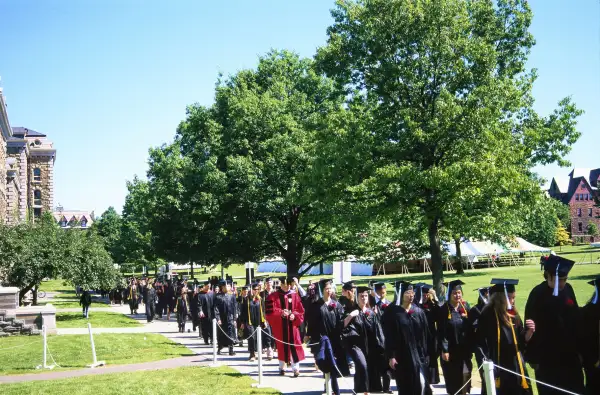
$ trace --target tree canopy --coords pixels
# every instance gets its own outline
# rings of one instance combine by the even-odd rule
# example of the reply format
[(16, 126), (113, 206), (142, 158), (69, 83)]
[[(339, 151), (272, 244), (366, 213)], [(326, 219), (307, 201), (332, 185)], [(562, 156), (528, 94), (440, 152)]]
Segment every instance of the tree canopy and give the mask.
[(319, 67), (348, 98), (348, 106), (359, 120), (345, 129), (330, 131), (327, 137), (338, 171), (338, 184), (346, 186), (345, 190), (391, 216), (411, 208), (417, 208), (421, 229), (427, 230), (435, 286), (440, 291), (443, 278), (440, 239), (441, 232), (460, 233), (469, 228), (481, 236), (501, 236), (514, 228), (519, 209), (541, 187), (532, 172), (534, 165), (553, 163), (566, 164), (563, 158), (579, 135), (575, 127), (580, 112), (568, 97), (560, 101), (556, 110), (545, 118), (533, 110), (532, 87), (536, 79), (536, 70), (527, 70), (525, 64), (534, 40), (529, 30), (532, 14), (525, 0), (476, 1), (454, 0), (425, 0), (417, 2), (398, 0), (349, 1), (339, 1), (333, 12), (334, 23), (328, 30), (328, 44), (319, 50), (317, 57)]

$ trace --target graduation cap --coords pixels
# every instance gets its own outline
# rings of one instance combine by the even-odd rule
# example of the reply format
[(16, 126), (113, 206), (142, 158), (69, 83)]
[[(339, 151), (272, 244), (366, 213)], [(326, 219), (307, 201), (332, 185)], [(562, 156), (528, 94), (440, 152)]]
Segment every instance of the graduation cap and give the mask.
[(590, 281), (587, 283), (595, 287), (595, 291), (594, 296), (591, 302), (593, 304), (597, 304), (599, 299), (600, 281), (600, 276), (599, 276), (595, 279)]
[(515, 287), (519, 282), (519, 280), (511, 279), (492, 279), (490, 283), (494, 285), (490, 289), (490, 293), (504, 292), (507, 301), (508, 309), (509, 310), (513, 309), (508, 296), (508, 293), (512, 293), (515, 292)]
[(260, 284), (257, 282), (253, 283), (251, 286), (252, 290), (259, 289), (260, 289)]
[(271, 277), (267, 277), (263, 280), (266, 282), (272, 282), (273, 280), (273, 278)]
[(462, 285), (466, 284), (461, 280), (457, 279), (458, 280), (451, 280), (453, 281), (442, 283), (447, 287), (447, 291), (446, 300), (448, 301), (450, 300), (450, 296), (452, 292), (458, 290), (462, 290)]
[(396, 298), (395, 303), (398, 307), (401, 303), (403, 294), (408, 291), (413, 291), (414, 287), (412, 283), (405, 281), (396, 281), (394, 284), (396, 292)]
[(541, 257), (540, 263), (545, 271), (556, 276), (553, 294), (554, 296), (558, 296), (559, 288), (559, 277), (563, 277), (567, 276), (569, 272), (575, 263), (574, 261), (555, 255), (550, 255), (545, 257)]
[(241, 288), (242, 291), (247, 290), (251, 287), (249, 286), (251, 285), (247, 284), (242, 287)]
[(220, 286), (218, 287), (225, 286), (227, 285), (227, 281), (223, 279), (219, 279), (217, 285)]
[(356, 286), (353, 281), (349, 281), (344, 283), (343, 284), (342, 289), (347, 291), (351, 291), (352, 289), (356, 288)]
[(480, 287), (475, 289), (475, 291), (478, 291), (479, 297), (480, 298), (484, 301), (483, 302), (487, 304), (488, 302), (487, 298), (484, 295), (484, 293), (488, 293), (489, 295), (491, 287), (487, 286), (485, 287)]
[(384, 282), (375, 282), (373, 284), (375, 291), (378, 291), (384, 288), (386, 288), (386, 286)]
[(203, 284), (204, 286), (209, 285), (210, 285), (211, 282), (208, 280), (204, 281)]
[(414, 284), (413, 285), (415, 293), (415, 299), (420, 305), (424, 293), (424, 289), (426, 289), (425, 294), (431, 287), (427, 288), (425, 287), (429, 285), (424, 283), (419, 282)]
[(360, 294), (365, 292), (369, 292), (373, 289), (371, 287), (367, 286), (358, 286), (357, 288), (356, 286), (357, 293)]

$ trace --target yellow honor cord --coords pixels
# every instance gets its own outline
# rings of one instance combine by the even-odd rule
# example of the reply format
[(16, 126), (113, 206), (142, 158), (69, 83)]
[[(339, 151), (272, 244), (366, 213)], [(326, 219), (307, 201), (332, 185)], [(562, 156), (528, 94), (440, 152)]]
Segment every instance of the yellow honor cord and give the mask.
[[(509, 324), (511, 329), (513, 340), (515, 347), (516, 355), (520, 371), (521, 377), (521, 384), (522, 388), (527, 389), (529, 388), (525, 375), (522, 358), (518, 347), (518, 343), (516, 335), (512, 321), (512, 319), (509, 315)], [(498, 359), (498, 365), (500, 362), (500, 323), (496, 312), (497, 327)], [(496, 378), (495, 382), (498, 389), (500, 384), (500, 379)]]

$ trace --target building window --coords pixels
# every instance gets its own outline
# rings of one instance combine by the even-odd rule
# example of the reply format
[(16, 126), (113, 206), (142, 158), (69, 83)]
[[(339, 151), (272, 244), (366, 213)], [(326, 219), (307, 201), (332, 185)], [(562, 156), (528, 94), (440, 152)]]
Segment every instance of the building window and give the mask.
[(577, 216), (580, 217), (582, 216), (582, 210), (583, 209), (579, 208), (577, 210)]
[(592, 194), (588, 194), (589, 198), (589, 200), (593, 200), (593, 198)]
[(590, 195), (587, 194), (583, 194), (585, 198), (586, 202), (588, 200), (588, 196)]
[(60, 225), (62, 227), (66, 227), (67, 225), (67, 221), (65, 217), (64, 216), (61, 218)]
[(592, 208), (588, 208), (588, 216), (591, 217), (593, 216), (593, 210)]
[(33, 171), (33, 178), (34, 182), (41, 182), (41, 169), (39, 168), (34, 168)]
[(583, 232), (583, 225), (580, 221), (578, 224), (578, 230), (579, 232)]
[(77, 224), (77, 220), (74, 215), (69, 222), (69, 226), (72, 227), (76, 225)]
[(84, 217), (83, 217), (80, 222), (82, 228), (88, 227), (87, 226), (87, 219)]
[(34, 211), (34, 218), (37, 219), (41, 218), (42, 209), (40, 208), (34, 208), (33, 213)]
[(42, 206), (42, 194), (41, 190), (34, 190), (34, 200), (33, 205), (36, 206)]
[(579, 194), (576, 194), (576, 199), (574, 200), (578, 201), (579, 199)]

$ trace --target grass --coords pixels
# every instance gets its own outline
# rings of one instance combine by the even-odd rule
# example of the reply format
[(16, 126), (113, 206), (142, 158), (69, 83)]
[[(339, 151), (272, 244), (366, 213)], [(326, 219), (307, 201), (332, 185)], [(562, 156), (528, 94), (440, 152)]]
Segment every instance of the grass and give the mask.
[[(178, 357), (195, 355), (188, 349), (158, 334), (95, 334), (94, 339), (98, 360), (104, 360), (110, 365), (126, 364), (153, 361)], [(35, 367), (42, 364), (42, 336), (22, 337), (14, 337), (0, 338), (0, 375), (31, 373), (37, 373), (42, 371)], [(85, 335), (48, 336), (48, 350), (59, 365), (55, 370), (66, 370), (82, 368), (91, 363), (92, 359), (89, 336)], [(48, 357), (49, 363), (53, 361)], [(4, 387), (2, 386), (2, 391), (4, 395)]]
[(144, 371), (99, 375), (68, 379), (64, 379), (40, 382), (26, 382), (15, 384), (1, 385), (3, 395), (20, 395), (24, 394), (37, 395), (61, 395), (67, 393), (71, 395), (109, 395), (123, 393), (134, 393), (140, 395), (171, 393), (191, 395), (212, 395), (216, 393), (225, 393), (245, 395), (275, 395), (281, 392), (268, 388), (255, 389), (251, 387), (253, 380), (228, 367), (211, 368), (205, 367), (185, 367), (181, 368), (158, 370), (150, 372)]
[(84, 318), (80, 312), (73, 312), (57, 313), (56, 316), (57, 328), (86, 328), (88, 323), (91, 323), (93, 328), (112, 328), (135, 327), (142, 326), (139, 322), (131, 318), (120, 313), (98, 312), (89, 311), (89, 319)]

